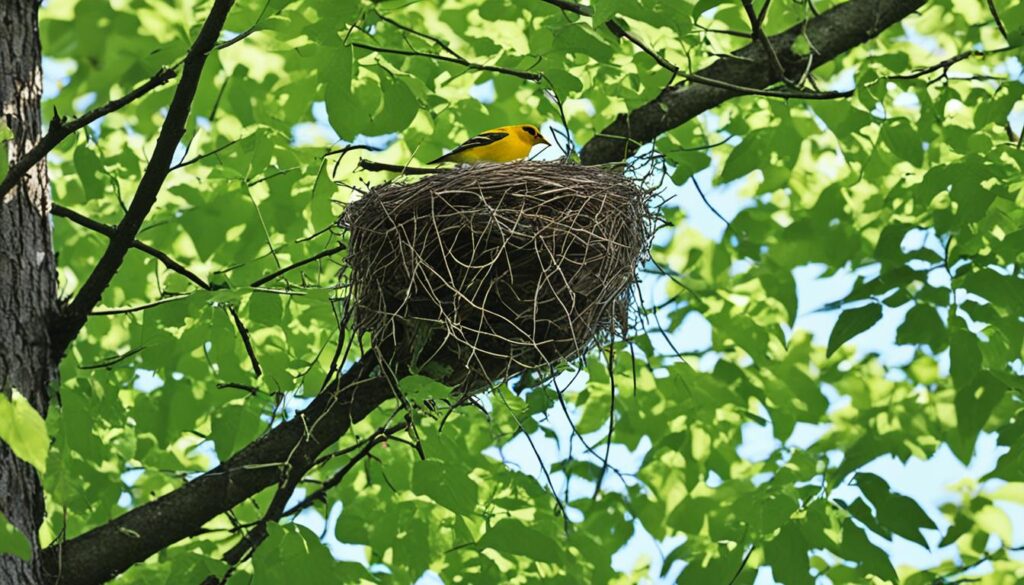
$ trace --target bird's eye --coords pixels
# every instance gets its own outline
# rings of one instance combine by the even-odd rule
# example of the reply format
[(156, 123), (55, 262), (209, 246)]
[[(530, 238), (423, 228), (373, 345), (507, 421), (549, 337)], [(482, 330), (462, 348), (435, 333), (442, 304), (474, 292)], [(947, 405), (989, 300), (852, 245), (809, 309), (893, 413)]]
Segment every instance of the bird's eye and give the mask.
[(524, 126), (523, 129), (525, 131), (529, 134), (535, 136), (536, 132), (532, 127), (528, 126)]

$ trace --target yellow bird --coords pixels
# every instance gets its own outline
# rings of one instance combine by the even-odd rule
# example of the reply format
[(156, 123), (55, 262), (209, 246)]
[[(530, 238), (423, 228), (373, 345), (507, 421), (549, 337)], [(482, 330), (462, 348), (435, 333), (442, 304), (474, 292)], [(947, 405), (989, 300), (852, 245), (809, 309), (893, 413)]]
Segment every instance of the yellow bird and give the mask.
[(476, 135), (463, 143), (450, 152), (432, 161), (427, 164), (434, 164), (446, 162), (465, 163), (492, 162), (507, 162), (522, 159), (528, 156), (533, 146), (540, 144), (550, 145), (542, 135), (536, 126), (528, 124), (498, 127)]

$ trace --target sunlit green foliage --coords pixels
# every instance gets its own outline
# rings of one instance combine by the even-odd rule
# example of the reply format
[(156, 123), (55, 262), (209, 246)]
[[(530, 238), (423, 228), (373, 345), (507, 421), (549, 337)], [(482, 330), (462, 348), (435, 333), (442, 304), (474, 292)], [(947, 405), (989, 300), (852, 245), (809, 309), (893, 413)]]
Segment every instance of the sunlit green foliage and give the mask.
[[(485, 397), (489, 414), (463, 407), (441, 423), (441, 411), (418, 409), (415, 430), (379, 445), (312, 509), (324, 515), (341, 503), (321, 535), (288, 519), (271, 526), (268, 539), (229, 582), (413, 582), (429, 569), (447, 583), (627, 583), (646, 577), (647, 566), (613, 570), (612, 557), (641, 529), (666, 544), (664, 570), (683, 560), (681, 583), (752, 583), (760, 566), (785, 583), (928, 583), (980, 560), (984, 584), (1024, 580), (1024, 564), (1006, 556), (1020, 538), (999, 503), (1024, 500), (1024, 320), (1024, 163), (1020, 47), (914, 74), (965, 50), (991, 51), (1007, 46), (985, 2), (939, 0), (814, 74), (822, 88), (857, 89), (852, 98), (818, 102), (743, 96), (658, 138), (655, 149), (671, 166), (666, 180), (681, 186), (706, 169), (745, 202), (720, 241), (708, 239), (670, 201), (653, 257), (673, 278), (649, 275), (664, 305), (632, 343), (616, 343), (610, 378), (607, 351), (592, 354), (563, 400), (594, 454), (565, 432), (563, 408), (550, 384), (517, 394), (503, 388)], [(385, 178), (356, 167), (361, 154), (384, 162), (422, 164), (476, 131), (516, 121), (561, 123), (549, 90), (560, 96), (577, 145), (678, 80), (602, 24), (615, 16), (671, 62), (695, 69), (749, 41), (709, 30), (750, 30), (739, 1), (593, 0), (593, 19), (541, 2), (459, 1), (245, 0), (232, 10), (224, 37), (248, 36), (211, 54), (178, 159), (190, 163), (172, 172), (140, 236), (214, 285), (207, 291), (134, 249), (104, 295), (102, 309), (149, 308), (92, 317), (61, 366), (60, 396), (46, 422), (53, 441), (44, 476), (49, 511), (43, 541), (77, 535), (174, 488), (234, 453), (321, 388), (339, 342), (338, 255), (318, 260), (259, 286), (252, 284), (273, 271), (338, 244), (331, 225), (356, 188)], [(185, 55), (209, 1), (47, 1), (41, 31), (47, 69), (60, 85), (43, 110), (70, 116), (125, 92)], [(172, 82), (64, 142), (49, 158), (54, 201), (102, 222), (117, 224), (147, 162), (173, 88)], [(882, 456), (927, 459), (944, 445), (967, 463), (981, 433), (995, 433), (1005, 452), (985, 485), (964, 485), (938, 517), (861, 467)], [(125, 574), (124, 582), (194, 582), (226, 568), (219, 558), (238, 539), (233, 527), (259, 521), (273, 494), (270, 489), (209, 524), (210, 532), (174, 546)], [(851, 291), (834, 291), (839, 320), (827, 341), (793, 327), (797, 317), (822, 307), (799, 305), (793, 271), (808, 266), (860, 275)], [(62, 293), (71, 295), (107, 245), (104, 236), (54, 218)], [(914, 348), (906, 363), (854, 351), (858, 334), (907, 310), (889, 344)], [(895, 566), (880, 544), (893, 539), (955, 546), (958, 555), (925, 566)], [(552, 477), (504, 463), (503, 448), (524, 448), (523, 434), (561, 441), (543, 455)], [(764, 26), (773, 34), (837, 3), (773, 1)], [(635, 469), (601, 469), (614, 390), (614, 449), (637, 453)], [(383, 52), (366, 47), (418, 52), (544, 75), (540, 83), (427, 57)], [(679, 356), (670, 345), (702, 319), (713, 329), (709, 344)], [(365, 419), (331, 451), (348, 447), (391, 421), (393, 404)], [(766, 426), (777, 441), (756, 458), (742, 456), (743, 429)], [(1017, 47), (1024, 32), (1024, 3), (995, 1)], [(334, 561), (324, 541), (363, 545), (368, 565)], [(423, 379), (405, 382), (416, 403), (438, 399), (438, 388)], [(257, 379), (231, 312), (246, 325), (263, 372)], [(347, 464), (346, 454), (326, 460), (309, 478), (325, 480)], [(324, 154), (351, 141), (384, 147), (381, 153)], [(821, 425), (808, 446), (791, 441), (799, 424)], [(474, 99), (471, 89), (492, 82), (494, 101)], [(856, 486), (854, 499), (833, 494), (841, 486)], [(11, 544), (0, 520), (0, 551)]]

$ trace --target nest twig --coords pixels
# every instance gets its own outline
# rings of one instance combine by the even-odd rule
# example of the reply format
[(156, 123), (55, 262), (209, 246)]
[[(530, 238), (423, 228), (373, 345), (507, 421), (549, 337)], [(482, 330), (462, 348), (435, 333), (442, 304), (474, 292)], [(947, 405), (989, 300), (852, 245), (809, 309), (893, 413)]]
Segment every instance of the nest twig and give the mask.
[(338, 223), (349, 232), (346, 280), (354, 310), (354, 329), (373, 334), (375, 344), (391, 346), (412, 371), (441, 355), (446, 366), (455, 370), (449, 381), (489, 381), (576, 357), (628, 326), (637, 268), (648, 252), (655, 220), (649, 208), (651, 194), (623, 175), (598, 168), (563, 163), (523, 162), (461, 167), (412, 182), (393, 182), (375, 188), (348, 207)]

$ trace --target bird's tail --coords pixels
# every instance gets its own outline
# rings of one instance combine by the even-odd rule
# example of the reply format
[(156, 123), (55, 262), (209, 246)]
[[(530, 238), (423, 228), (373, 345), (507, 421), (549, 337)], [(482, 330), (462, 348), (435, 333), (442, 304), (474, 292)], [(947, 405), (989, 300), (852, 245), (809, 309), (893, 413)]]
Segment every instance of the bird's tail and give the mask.
[(425, 164), (438, 164), (446, 162), (450, 162), (448, 159), (451, 153), (450, 153), (443, 155)]

